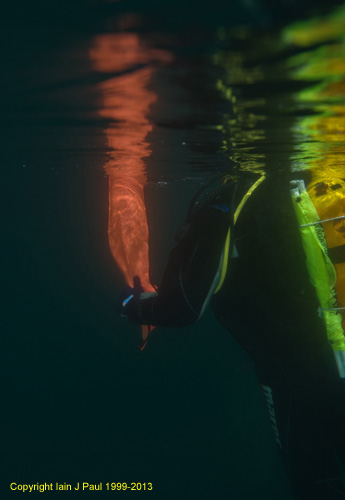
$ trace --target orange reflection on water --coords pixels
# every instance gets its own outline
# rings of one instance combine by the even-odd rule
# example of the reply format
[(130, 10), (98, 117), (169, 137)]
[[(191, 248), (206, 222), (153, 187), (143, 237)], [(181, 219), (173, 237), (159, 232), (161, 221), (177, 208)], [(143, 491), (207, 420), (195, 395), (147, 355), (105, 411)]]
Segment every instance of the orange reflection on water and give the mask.
[(109, 214), (108, 235), (111, 252), (129, 285), (133, 287), (133, 277), (138, 276), (145, 291), (153, 291), (149, 275), (148, 230), (144, 197), (144, 188), (147, 178), (144, 161), (152, 152), (147, 137), (152, 128), (148, 115), (150, 107), (156, 100), (156, 94), (147, 88), (155, 71), (154, 62), (168, 62), (172, 59), (168, 52), (150, 48), (134, 33), (118, 33), (114, 34), (105, 34), (95, 37), (90, 53), (91, 60), (96, 71), (107, 74), (108, 78), (98, 84), (103, 101), (98, 113), (110, 122), (105, 131), (110, 152), (105, 168), (109, 178)]

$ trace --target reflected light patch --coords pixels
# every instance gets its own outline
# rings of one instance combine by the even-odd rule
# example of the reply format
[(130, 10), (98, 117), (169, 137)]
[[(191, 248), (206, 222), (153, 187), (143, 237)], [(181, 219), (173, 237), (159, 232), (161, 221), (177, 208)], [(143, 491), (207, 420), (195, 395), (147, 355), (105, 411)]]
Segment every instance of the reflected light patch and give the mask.
[(283, 30), (282, 37), (285, 43), (291, 43), (303, 47), (307, 47), (316, 44), (333, 40), (338, 38), (344, 35), (345, 15), (345, 5), (342, 5), (333, 11), (330, 15), (320, 18), (315, 18), (309, 21), (296, 22)]
[[(345, 84), (345, 40), (344, 36), (345, 16), (345, 6), (341, 6), (327, 17), (293, 25), (286, 30), (290, 42), (307, 47), (319, 42), (332, 41), (333, 43), (310, 49), (290, 58), (287, 64), (293, 77), (312, 84), (299, 92), (295, 96), (296, 101), (303, 104), (306, 110), (305, 115), (297, 118), (292, 130), (299, 146), (294, 159), (299, 163), (295, 169), (309, 170), (310, 180), (308, 184), (308, 193), (316, 208), (321, 220), (332, 219), (322, 224), (328, 248), (342, 247), (345, 243), (345, 224), (343, 219), (333, 220), (345, 215), (345, 113), (344, 98)], [(335, 287), (338, 306), (345, 307), (345, 262), (336, 262), (334, 265), (337, 276)], [(342, 326), (345, 331), (345, 313), (342, 311)], [(313, 80), (318, 83), (313, 85)]]
[(105, 132), (110, 152), (105, 168), (109, 179), (109, 212), (108, 235), (111, 252), (123, 274), (127, 284), (133, 287), (133, 277), (138, 276), (145, 291), (154, 291), (149, 279), (149, 263), (148, 230), (144, 194), (144, 188), (147, 178), (144, 160), (151, 154), (151, 147), (146, 138), (152, 127), (148, 117), (150, 107), (157, 99), (156, 94), (147, 88), (156, 69), (152, 63), (172, 61), (171, 55), (164, 51), (153, 49), (145, 45), (136, 33), (116, 33), (97, 36), (90, 51), (90, 57), (96, 71), (109, 74), (109, 78), (98, 84), (103, 103), (98, 111), (99, 115), (109, 120), (109, 125)]

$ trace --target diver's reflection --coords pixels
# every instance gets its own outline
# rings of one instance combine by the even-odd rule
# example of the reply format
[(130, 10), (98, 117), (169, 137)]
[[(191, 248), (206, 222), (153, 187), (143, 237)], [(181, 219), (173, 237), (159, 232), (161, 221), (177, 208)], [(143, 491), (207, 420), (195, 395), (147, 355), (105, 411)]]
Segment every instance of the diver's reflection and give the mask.
[(150, 292), (155, 291), (150, 282), (149, 271), (148, 230), (143, 189), (147, 179), (144, 162), (151, 152), (151, 148), (145, 136), (153, 129), (148, 117), (150, 107), (155, 101), (157, 97), (153, 91), (147, 89), (154, 71), (153, 62), (169, 62), (172, 56), (167, 52), (150, 48), (134, 33), (117, 33), (115, 34), (105, 34), (95, 37), (90, 52), (90, 57), (96, 71), (113, 75), (99, 83), (99, 88), (102, 99), (102, 106), (98, 111), (101, 116), (108, 119), (109, 125), (105, 131), (110, 152), (105, 168), (109, 179), (109, 213), (108, 236), (111, 251), (129, 287), (134, 287), (134, 276), (138, 277), (142, 290)]

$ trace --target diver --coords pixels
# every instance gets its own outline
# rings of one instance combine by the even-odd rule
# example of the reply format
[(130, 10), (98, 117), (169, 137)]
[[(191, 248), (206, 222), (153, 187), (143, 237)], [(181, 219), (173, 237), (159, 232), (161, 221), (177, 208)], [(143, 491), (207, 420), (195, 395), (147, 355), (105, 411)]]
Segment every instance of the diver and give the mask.
[[(170, 255), (161, 286), (156, 293), (145, 293), (141, 287), (139, 277), (134, 280), (134, 287), (125, 289), (118, 306), (119, 313), (138, 325), (181, 327), (197, 322), (217, 292), (217, 298), (212, 304), (215, 315), (252, 359), (266, 402), (275, 437), (296, 500), (329, 500), (345, 498), (345, 432), (343, 423), (345, 418), (344, 378), (340, 378), (322, 320), (318, 318), (315, 292), (305, 264), (305, 256), (299, 237), (286, 178), (267, 179), (263, 174), (246, 180), (227, 177), (213, 181), (218, 186), (213, 188), (211, 183), (200, 189), (192, 201), (185, 220), (176, 235), (177, 244)], [(231, 260), (231, 279), (223, 286), (229, 260)], [(143, 338), (140, 350), (146, 345), (148, 337)]]
[[(138, 324), (145, 325), (173, 327), (182, 327), (195, 323), (202, 315), (210, 302), (212, 297), (221, 287), (225, 277), (229, 255), (232, 251), (233, 245), (232, 231), (238, 214), (236, 206), (243, 184), (225, 176), (217, 187), (212, 188), (212, 185), (220, 179), (212, 180), (197, 192), (191, 203), (185, 220), (178, 230), (175, 237), (177, 245), (171, 252), (163, 278), (162, 284), (156, 293), (144, 292), (140, 285), (140, 279), (136, 276), (133, 288), (127, 287), (124, 291), (117, 307), (121, 315)], [(263, 179), (261, 175), (260, 178), (250, 182), (249, 190), (259, 184)], [(249, 192), (246, 184), (245, 193)]]

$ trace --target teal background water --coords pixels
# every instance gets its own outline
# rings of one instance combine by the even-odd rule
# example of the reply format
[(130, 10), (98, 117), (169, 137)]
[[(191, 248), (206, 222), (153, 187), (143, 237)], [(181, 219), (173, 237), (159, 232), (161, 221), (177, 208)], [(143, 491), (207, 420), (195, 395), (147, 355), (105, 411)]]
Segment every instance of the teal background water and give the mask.
[[(198, 325), (178, 331), (158, 329), (144, 352), (138, 352), (139, 330), (117, 316), (114, 306), (124, 282), (109, 250), (107, 232), (108, 204), (108, 180), (103, 167), (111, 154), (104, 135), (108, 123), (98, 116), (101, 99), (98, 83), (108, 77), (95, 72), (87, 55), (93, 36), (116, 29), (118, 20), (127, 11), (126, 5), (91, 5), (94, 10), (85, 9), (81, 17), (77, 5), (42, 11), (34, 4), (15, 16), (9, 7), (8, 22), (3, 21), (0, 142), (3, 171), (3, 337), (2, 364), (5, 409), (4, 444), (6, 467), (2, 485), (9, 499), (9, 483), (62, 482), (153, 482), (154, 492), (140, 493), (156, 499), (291, 498), (251, 360), (210, 312)], [(215, 173), (254, 170), (276, 173), (275, 188), (291, 177), (291, 155), (303, 140), (291, 132), (297, 116), (315, 113), (295, 99), (294, 94), (311, 83), (291, 79), (285, 62), (289, 55), (303, 49), (273, 50), (282, 14), (272, 12), (263, 4), (249, 10), (241, 3), (227, 24), (222, 11), (209, 17), (210, 5), (205, 1), (197, 12), (190, 5), (182, 24), (179, 5), (174, 5), (161, 26), (155, 5), (149, 10), (132, 3), (128, 10), (146, 14), (141, 26), (128, 29), (175, 55), (175, 65), (157, 69), (150, 85), (158, 97), (149, 114), (151, 155), (145, 160), (148, 182), (145, 191), (150, 232), (151, 270), (154, 282), (160, 280), (176, 231), (192, 196), (204, 180)], [(249, 36), (245, 29), (229, 35), (227, 29), (245, 22), (260, 30)], [(282, 203), (280, 207), (291, 222), (291, 211)], [(223, 97), (230, 86), (236, 100)], [(223, 64), (227, 49), (229, 66)]]

